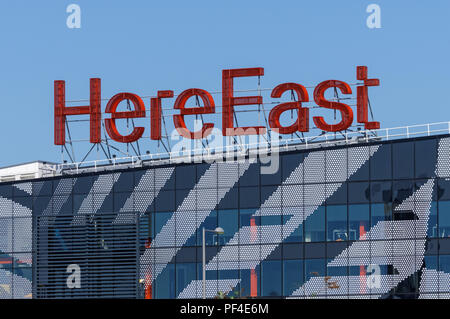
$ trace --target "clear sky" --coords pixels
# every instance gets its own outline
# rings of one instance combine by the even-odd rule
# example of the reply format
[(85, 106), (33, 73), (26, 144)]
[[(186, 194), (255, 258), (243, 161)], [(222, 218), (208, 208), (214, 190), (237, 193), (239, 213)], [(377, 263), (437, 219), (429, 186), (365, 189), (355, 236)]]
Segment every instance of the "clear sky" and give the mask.
[[(450, 121), (450, 26), (450, 0), (419, 1), (394, 0), (323, 0), (263, 1), (239, 0), (176, 1), (130, 0), (126, 1), (86, 0), (52, 0), (30, 1), (0, 1), (0, 95), (1, 99), (0, 136), (0, 167), (35, 160), (60, 161), (60, 149), (53, 145), (53, 80), (67, 80), (67, 99), (84, 99), (89, 97), (89, 77), (102, 77), (102, 97), (110, 97), (119, 92), (128, 91), (141, 95), (154, 95), (158, 89), (171, 89), (178, 93), (187, 88), (197, 87), (213, 91), (221, 88), (221, 70), (226, 68), (265, 67), (262, 87), (271, 87), (284, 82), (297, 82), (306, 85), (313, 85), (331, 78), (355, 83), (355, 66), (368, 65), (370, 76), (380, 78), (382, 86), (369, 91), (376, 117), (383, 127), (389, 127), (446, 121)], [(371, 2), (381, 6), (381, 29), (368, 29), (366, 8)], [(81, 29), (68, 29), (66, 8), (73, 2), (81, 7)], [(87, 123), (83, 129), (88, 132)]]

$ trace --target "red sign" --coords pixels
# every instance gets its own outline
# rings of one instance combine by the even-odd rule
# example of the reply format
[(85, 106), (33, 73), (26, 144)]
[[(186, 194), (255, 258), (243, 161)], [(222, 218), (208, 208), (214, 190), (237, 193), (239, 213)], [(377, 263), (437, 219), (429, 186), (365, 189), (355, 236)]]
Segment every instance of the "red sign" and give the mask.
[[(90, 104), (86, 106), (66, 107), (65, 102), (65, 81), (54, 81), (55, 132), (54, 141), (55, 145), (64, 145), (66, 117), (70, 115), (90, 115), (90, 143), (101, 143), (101, 79), (95, 78), (90, 80)], [(265, 134), (267, 128), (262, 126), (246, 127), (234, 127), (234, 108), (243, 105), (263, 104), (263, 97), (257, 96), (235, 97), (233, 79), (239, 77), (264, 76), (264, 68), (245, 68), (243, 69), (231, 69), (222, 71), (222, 135), (227, 136)], [(309, 132), (309, 108), (302, 106), (303, 102), (309, 102), (309, 94), (303, 85), (295, 83), (283, 83), (274, 88), (271, 93), (271, 98), (280, 98), (285, 91), (293, 91), (297, 96), (297, 101), (293, 102), (282, 103), (274, 107), (269, 113), (269, 125), (272, 130), (280, 134), (291, 134), (295, 132)], [(204, 90), (195, 88), (183, 91), (176, 99), (173, 107), (181, 112), (173, 116), (174, 126), (180, 135), (189, 139), (201, 139), (207, 137), (214, 127), (214, 123), (204, 123), (202, 128), (195, 132), (190, 131), (185, 124), (185, 115), (215, 114), (215, 102), (210, 93)], [(104, 120), (107, 133), (113, 140), (123, 143), (131, 143), (141, 138), (146, 129), (142, 127), (137, 127), (128, 135), (124, 136), (119, 133), (116, 124), (116, 119), (145, 118), (145, 106), (143, 101), (138, 95), (131, 93), (118, 93), (107, 102), (105, 113), (110, 113), (111, 117)], [(331, 88), (339, 89), (342, 94), (352, 94), (352, 90), (349, 84), (338, 80), (328, 80), (317, 85), (314, 91), (314, 101), (318, 106), (338, 111), (341, 116), (341, 121), (336, 124), (328, 124), (322, 116), (314, 116), (313, 120), (316, 126), (323, 131), (331, 132), (344, 131), (352, 125), (354, 118), (352, 109), (346, 104), (334, 101), (330, 101), (325, 98), (325, 92)], [(357, 86), (357, 122), (364, 124), (365, 129), (377, 129), (381, 126), (379, 122), (369, 122), (368, 117), (368, 86), (379, 86), (379, 79), (368, 79), (367, 66), (357, 66), (357, 79), (364, 82)], [(150, 117), (151, 127), (150, 139), (155, 140), (161, 140), (161, 99), (166, 98), (172, 98), (175, 94), (170, 90), (157, 92), (157, 97), (151, 99)], [(280, 122), (281, 114), (289, 110), (298, 110), (298, 118), (293, 124), (287, 127), (282, 126)], [(203, 107), (185, 108), (188, 99), (195, 96), (203, 101)], [(117, 107), (124, 100), (130, 101), (134, 106), (134, 111), (117, 112)]]

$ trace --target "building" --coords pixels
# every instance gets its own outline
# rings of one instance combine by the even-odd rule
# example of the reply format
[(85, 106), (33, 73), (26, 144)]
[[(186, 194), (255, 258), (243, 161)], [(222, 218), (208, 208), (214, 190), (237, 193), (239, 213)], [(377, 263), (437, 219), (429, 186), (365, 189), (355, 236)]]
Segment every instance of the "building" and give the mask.
[(220, 225), (225, 234), (206, 233), (207, 297), (212, 298), (220, 292), (248, 297), (282, 298), (450, 298), (450, 135), (446, 132), (427, 132), (413, 136), (382, 137), (339, 141), (306, 146), (292, 145), (279, 152), (279, 169), (273, 174), (261, 174), (261, 160), (216, 161), (212, 163), (140, 162), (126, 167), (118, 165), (81, 169), (54, 170), (46, 176), (24, 181), (16, 180), (0, 183), (0, 298), (88, 298), (111, 297), (142, 298), (202, 298), (202, 228), (213, 229)]

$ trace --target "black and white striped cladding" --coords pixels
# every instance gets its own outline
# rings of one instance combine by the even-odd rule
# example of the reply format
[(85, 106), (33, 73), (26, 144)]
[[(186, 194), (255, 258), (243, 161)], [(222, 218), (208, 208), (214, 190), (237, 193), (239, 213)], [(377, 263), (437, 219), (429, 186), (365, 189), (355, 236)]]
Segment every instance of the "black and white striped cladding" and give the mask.
[[(236, 179), (243, 170), (240, 166), (238, 162), (218, 162), (217, 169), (219, 185), (219, 189), (202, 189), (203, 197), (208, 199), (204, 203), (217, 202), (217, 197), (222, 198), (214, 209), (237, 209), (238, 207), (245, 208), (270, 207), (280, 207), (281, 203), (281, 191), (279, 196), (273, 195), (280, 183), (282, 174), (280, 169), (276, 174), (267, 176), (259, 174), (261, 163), (256, 161), (248, 167), (248, 168), (239, 180), (238, 185), (232, 185), (230, 178)], [(277, 234), (270, 230), (266, 231), (262, 230), (258, 237), (262, 237), (269, 242), (279, 242), (282, 236), (281, 229)], [(302, 156), (292, 157), (293, 165), (284, 168), (283, 173), (290, 176), (292, 172), (303, 160)], [(281, 224), (281, 213), (279, 209), (272, 209), (272, 215), (279, 215)], [(207, 205), (199, 203), (196, 209), (201, 210)], [(255, 194), (245, 196), (246, 192), (250, 193), (254, 190), (257, 190)], [(177, 229), (182, 229), (186, 226), (177, 224)], [(261, 184), (260, 193), (255, 187)], [(228, 178), (226, 182), (220, 183), (223, 178)], [(177, 238), (176, 246), (181, 243)], [(204, 226), (202, 224), (197, 227), (200, 229)], [(187, 212), (193, 216), (195, 212)], [(266, 203), (261, 207), (260, 202)], [(291, 178), (290, 181), (295, 182), (295, 179)], [(225, 187), (231, 185), (231, 189)], [(192, 236), (196, 236), (195, 232)], [(258, 240), (259, 244), (262, 241)]]
[[(218, 162), (210, 164), (187, 164), (48, 179), (0, 185), (0, 226), (2, 230), (0, 250), (16, 254), (31, 254), (31, 216), (48, 217), (47, 224), (41, 224), (42, 228), (63, 225), (67, 231), (60, 237), (70, 243), (71, 230), (94, 218), (108, 215), (108, 222), (115, 227), (129, 227), (139, 215), (139, 241), (136, 245), (139, 258), (140, 278), (154, 284), (153, 291), (155, 295), (173, 281), (175, 292), (160, 295), (182, 298), (201, 297), (201, 279), (198, 268), (201, 261), (201, 228), (221, 226), (221, 218), (234, 218), (237, 226), (218, 243), (207, 247), (207, 293), (211, 298), (220, 287), (242, 289), (250, 284), (250, 271), (254, 270), (258, 283), (258, 295), (264, 296), (264, 267), (290, 260), (307, 265), (322, 261), (324, 272), (312, 277), (306, 268), (302, 270), (304, 282), (281, 293), (285, 296), (308, 298), (312, 296), (332, 298), (359, 297), (374, 298), (406, 294), (405, 290), (420, 288), (424, 295), (438, 297), (445, 294), (439, 285), (449, 272), (439, 270), (440, 256), (449, 255), (443, 238), (436, 238), (435, 253), (426, 239), (443, 221), (433, 221), (445, 210), (439, 204), (450, 200), (450, 176), (447, 172), (450, 144), (447, 138), (430, 138), (424, 139), (351, 145), (280, 154), (281, 169), (274, 174), (261, 175), (261, 162)], [(349, 241), (335, 242), (328, 238), (306, 242), (306, 226), (322, 211), (326, 230), (330, 206), (347, 206), (347, 223), (350, 223), (350, 207), (367, 207), (366, 233)], [(381, 287), (376, 289), (362, 288), (360, 268), (376, 263), (382, 266)], [(379, 221), (372, 218), (375, 207), (391, 217)], [(6, 271), (0, 277), (0, 285), (13, 280), (13, 274)], [(329, 276), (337, 288), (330, 289), (324, 282)], [(415, 288), (409, 284), (416, 281), (425, 283)], [(74, 223), (65, 224), (69, 216), (75, 216)], [(52, 242), (57, 246), (61, 243), (55, 235)], [(62, 269), (56, 279), (64, 279)], [(25, 283), (15, 291), (27, 289)], [(432, 257), (437, 259), (435, 263), (428, 261)]]

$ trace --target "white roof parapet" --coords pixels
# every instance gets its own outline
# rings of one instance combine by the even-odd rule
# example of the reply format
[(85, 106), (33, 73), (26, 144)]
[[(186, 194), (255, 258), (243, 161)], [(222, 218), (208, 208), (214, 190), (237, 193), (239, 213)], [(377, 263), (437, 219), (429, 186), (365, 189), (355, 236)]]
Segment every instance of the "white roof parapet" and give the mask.
[(35, 161), (37, 162), (33, 162), (0, 168), (0, 183), (3, 182), (19, 181), (54, 176), (56, 175), (58, 165), (57, 164), (40, 161)]
[(352, 145), (362, 143), (420, 137), (450, 134), (450, 122), (435, 123), (362, 131), (352, 131), (324, 134), (317, 136), (305, 136), (304, 138), (282, 139), (271, 145), (266, 142), (241, 145), (227, 145), (213, 151), (205, 148), (188, 150), (180, 155), (180, 152), (150, 154), (135, 156), (71, 163), (54, 164), (40, 161), (8, 167), (0, 168), (0, 183), (19, 180), (66, 175), (73, 175), (142, 167), (148, 167), (171, 164), (221, 161), (235, 157), (242, 159), (246, 157), (255, 158), (255, 155), (263, 156), (271, 153), (322, 148), (335, 146)]

